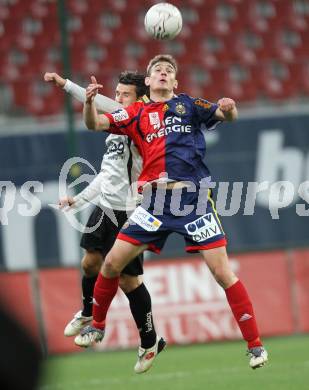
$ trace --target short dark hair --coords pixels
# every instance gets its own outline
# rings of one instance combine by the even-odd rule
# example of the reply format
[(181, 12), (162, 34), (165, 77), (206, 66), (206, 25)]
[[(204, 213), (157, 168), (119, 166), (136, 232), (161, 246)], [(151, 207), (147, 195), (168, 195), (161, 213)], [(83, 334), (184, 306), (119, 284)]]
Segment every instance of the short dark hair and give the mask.
[(129, 71), (127, 70), (119, 74), (118, 81), (118, 82), (125, 85), (134, 85), (136, 88), (136, 93), (138, 99), (146, 94), (147, 96), (149, 93), (149, 89), (150, 88), (145, 85), (145, 75), (136, 71)]
[(175, 73), (177, 73), (178, 69), (177, 60), (176, 62), (175, 58), (170, 55), (166, 54), (160, 54), (158, 55), (157, 55), (151, 59), (147, 67), (147, 76), (149, 76), (152, 68), (155, 65), (159, 62), (167, 62), (175, 69)]

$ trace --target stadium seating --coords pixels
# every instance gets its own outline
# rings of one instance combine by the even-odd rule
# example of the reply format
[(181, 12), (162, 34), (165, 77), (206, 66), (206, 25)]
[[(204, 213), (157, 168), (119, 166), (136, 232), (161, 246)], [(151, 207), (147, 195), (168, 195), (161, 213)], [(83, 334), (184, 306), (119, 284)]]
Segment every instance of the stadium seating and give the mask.
[[(143, 30), (143, 19), (145, 11), (156, 2), (152, 0), (68, 0), (67, 6), (71, 75), (72, 80), (84, 80), (86, 86), (90, 74), (95, 74), (104, 84), (104, 93), (112, 95), (116, 75), (123, 69), (144, 69), (151, 57), (160, 52), (172, 53), (181, 65), (180, 82), (181, 90), (193, 94), (198, 94), (214, 100), (223, 95), (233, 97), (242, 103), (278, 100), (283, 101), (296, 101), (309, 97), (308, 73), (309, 51), (309, 0), (221, 0), (174, 0), (173, 3), (181, 8), (184, 20), (184, 27), (178, 38), (171, 42), (161, 42), (150, 39)], [(63, 74), (61, 51), (61, 36), (58, 17), (57, 2), (37, 0), (3, 0), (0, 4), (0, 82), (12, 84), (13, 96), (9, 106), (13, 112), (19, 111), (31, 115), (55, 114), (61, 112), (63, 100), (62, 94), (38, 86), (45, 71), (56, 71)]]

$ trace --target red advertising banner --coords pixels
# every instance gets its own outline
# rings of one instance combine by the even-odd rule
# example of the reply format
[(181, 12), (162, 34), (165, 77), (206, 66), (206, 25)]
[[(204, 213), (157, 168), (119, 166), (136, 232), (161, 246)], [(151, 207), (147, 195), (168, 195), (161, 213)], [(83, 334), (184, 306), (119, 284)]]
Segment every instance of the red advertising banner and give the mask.
[(39, 339), (39, 330), (35, 306), (35, 296), (30, 273), (26, 272), (19, 272), (17, 273), (0, 273), (0, 281), (1, 303), (6, 311), (22, 325), (34, 338)]
[[(201, 260), (195, 260), (163, 261), (147, 264), (145, 268), (144, 281), (152, 297), (153, 313), (157, 333), (166, 338), (170, 344), (177, 343), (188, 343), (212, 340), (233, 339), (240, 336), (239, 332), (225, 299), (224, 291), (218, 286)], [(136, 346), (139, 342), (133, 319), (129, 311), (127, 298), (120, 291), (113, 302), (108, 316), (106, 336), (102, 348), (108, 348)]]
[[(202, 342), (240, 338), (240, 333), (226, 300), (224, 291), (216, 282), (201, 258), (192, 257), (190, 258), (146, 264), (144, 278), (152, 298), (154, 319), (157, 333), (166, 338), (170, 344), (178, 344)], [(288, 334), (293, 331), (293, 321), (287, 259), (283, 252), (272, 252), (265, 254), (253, 254), (234, 256), (230, 259), (233, 268), (245, 284), (253, 301), (261, 333), (267, 336), (271, 335)], [(118, 292), (117, 296), (112, 305), (108, 317), (106, 334), (103, 344), (99, 345), (98, 349), (136, 346), (139, 342), (136, 329), (128, 308), (128, 301), (122, 293)]]
[[(157, 333), (166, 338), (169, 344), (181, 344), (241, 338), (240, 333), (226, 300), (224, 290), (218, 285), (200, 257), (194, 256), (182, 259), (153, 261), (145, 264), (144, 282), (152, 296), (153, 314)], [(309, 332), (309, 249), (295, 251), (280, 251), (234, 255), (230, 257), (232, 268), (245, 285), (253, 302), (261, 334), (265, 336), (290, 334), (296, 332)], [(41, 270), (37, 273), (0, 273), (0, 280), (2, 304), (16, 317), (38, 338), (40, 325), (41, 334), (45, 336), (48, 353), (61, 353), (82, 350), (74, 345), (74, 338), (65, 338), (63, 332), (66, 324), (81, 307), (80, 271), (76, 269), (50, 269)], [(119, 290), (108, 313), (106, 335), (102, 344), (98, 345), (97, 349), (107, 349), (135, 347), (139, 344), (138, 332), (130, 312), (127, 297)]]
[(73, 339), (65, 337), (63, 333), (65, 325), (71, 320), (76, 311), (80, 310), (81, 300), (80, 273), (77, 269), (51, 269), (49, 270), (41, 270), (39, 274), (39, 281), (43, 322), (47, 344), (47, 349), (49, 353), (61, 353), (75, 351), (80, 349), (74, 345)]
[(293, 291), (295, 295), (295, 299), (294, 306), (298, 310), (295, 310), (295, 319), (297, 328), (295, 329), (299, 332), (309, 332), (309, 250), (298, 250), (293, 253)]
[(294, 331), (292, 301), (292, 288), (289, 261), (287, 252), (279, 251), (244, 254), (230, 257), (236, 265), (236, 273), (244, 283), (252, 300), (257, 318), (260, 331), (263, 336), (280, 335), (289, 334)]

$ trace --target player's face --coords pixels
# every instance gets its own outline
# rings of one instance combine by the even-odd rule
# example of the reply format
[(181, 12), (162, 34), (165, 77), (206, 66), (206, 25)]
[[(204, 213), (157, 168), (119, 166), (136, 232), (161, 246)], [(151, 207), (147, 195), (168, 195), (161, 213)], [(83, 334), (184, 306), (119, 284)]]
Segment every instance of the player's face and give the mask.
[(115, 100), (120, 103), (125, 107), (129, 106), (137, 100), (136, 90), (136, 86), (134, 85), (127, 85), (119, 83), (116, 88), (115, 95)]
[(177, 86), (176, 73), (174, 67), (168, 62), (163, 61), (155, 64), (151, 69), (149, 77), (146, 77), (145, 83), (150, 86), (150, 89), (154, 91), (160, 90), (163, 91), (172, 92)]

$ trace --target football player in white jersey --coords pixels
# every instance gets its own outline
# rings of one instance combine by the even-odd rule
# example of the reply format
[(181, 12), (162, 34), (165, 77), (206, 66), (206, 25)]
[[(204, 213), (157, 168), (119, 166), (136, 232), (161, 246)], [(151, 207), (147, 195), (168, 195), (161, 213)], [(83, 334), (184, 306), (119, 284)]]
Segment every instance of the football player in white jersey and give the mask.
[[(87, 228), (99, 225), (92, 233), (83, 233), (81, 240), (81, 245), (86, 251), (81, 263), (83, 271), (82, 283), (83, 299), (83, 307), (66, 326), (64, 333), (67, 337), (77, 335), (92, 319), (92, 304), (94, 284), (105, 256), (112, 247), (120, 229), (127, 219), (129, 214), (135, 209), (137, 200), (130, 184), (136, 182), (141, 169), (142, 161), (132, 141), (126, 136), (110, 134), (106, 140), (107, 150), (103, 157), (100, 173), (96, 177), (85, 189), (74, 197), (61, 198), (59, 203), (62, 208), (67, 206), (77, 208), (99, 197), (99, 204), (92, 213), (87, 223)], [(143, 268), (143, 258), (139, 256), (132, 261), (123, 271), (120, 280), (120, 286), (128, 298), (131, 311), (140, 334), (141, 342), (139, 349), (138, 360), (134, 368), (136, 373), (146, 372), (151, 366), (155, 357), (165, 346), (165, 340), (156, 335), (152, 315), (151, 298), (142, 280)], [(120, 74), (115, 93), (115, 101), (99, 94), (95, 98), (96, 107), (103, 112), (112, 112), (119, 108), (128, 106), (148, 92), (144, 82), (144, 75), (127, 71)], [(61, 87), (81, 102), (85, 101), (86, 94), (85, 89), (70, 81), (62, 78), (56, 73), (46, 72), (43, 79)], [(143, 359), (143, 357), (152, 355), (153, 359)], [(92, 82), (97, 83), (93, 77)]]

